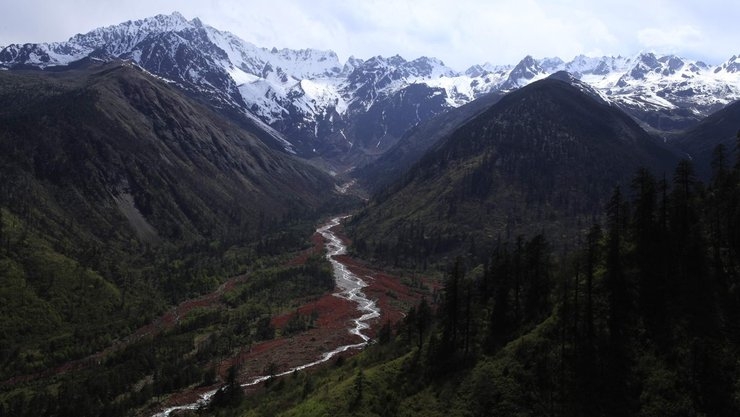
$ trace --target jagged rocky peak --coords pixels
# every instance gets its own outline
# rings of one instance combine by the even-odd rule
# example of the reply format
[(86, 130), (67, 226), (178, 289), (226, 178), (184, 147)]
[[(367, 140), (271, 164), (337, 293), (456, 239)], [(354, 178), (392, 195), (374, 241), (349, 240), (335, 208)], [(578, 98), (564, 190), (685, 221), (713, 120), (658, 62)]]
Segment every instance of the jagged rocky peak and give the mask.
[(528, 55), (518, 63), (511, 71), (508, 78), (501, 86), (501, 90), (509, 90), (521, 87), (525, 85), (530, 81), (538, 77), (547, 74), (532, 56)]
[(470, 77), (482, 77), (489, 74), (494, 73), (499, 73), (508, 71), (512, 69), (512, 65), (494, 65), (488, 62), (487, 62), (482, 65), (474, 65), (467, 69), (464, 74)]
[(173, 31), (179, 31), (188, 28), (202, 26), (201, 21), (194, 18), (192, 22), (188, 22), (183, 15), (178, 12), (174, 12), (169, 15), (162, 14), (147, 18), (133, 21), (130, 20), (120, 24), (95, 29), (89, 32), (82, 34), (78, 34), (70, 38), (69, 42), (96, 49), (104, 45), (111, 44), (124, 44), (130, 48), (146, 37), (156, 34)]
[(530, 79), (539, 74), (544, 72), (543, 68), (539, 64), (532, 56), (528, 55), (518, 63), (514, 68), (511, 73), (511, 77), (515, 79)]
[(347, 76), (353, 71), (360, 66), (365, 62), (363, 59), (357, 58), (353, 55), (348, 58), (342, 69), (341, 75)]
[(423, 56), (408, 63), (407, 66), (414, 75), (419, 77), (436, 78), (444, 76), (451, 77), (457, 75), (455, 71), (444, 65), (444, 62), (436, 58), (431, 58)]
[(623, 71), (627, 65), (629, 65), (631, 61), (629, 58), (625, 58), (620, 55), (616, 57), (603, 57), (599, 60), (598, 64), (594, 67), (591, 73), (595, 75), (606, 75), (611, 73), (615, 71)]
[(474, 65), (470, 67), (463, 73), (468, 76), (475, 78), (476, 77), (480, 77), (490, 73), (484, 66), (480, 65)]
[(339, 66), (339, 61), (336, 53), (330, 50), (305, 49), (295, 50), (285, 48), (273, 53), (286, 60), (299, 61), (329, 62), (335, 66)]
[(728, 73), (736, 73), (740, 72), (740, 56), (734, 54), (729, 60), (720, 65), (715, 69), (715, 73), (725, 72)]
[(565, 64), (565, 63), (561, 58), (557, 57), (549, 57), (543, 59), (539, 61), (539, 66), (545, 71), (549, 72), (558, 71), (556, 70)]
[(308, 78), (338, 76), (342, 71), (342, 66), (335, 52), (329, 50), (307, 49), (296, 50), (284, 48), (275, 52), (273, 47), (271, 60), (277, 65), (281, 66), (289, 75), (299, 79)]
[(116, 57), (131, 52), (135, 46), (146, 39), (165, 33), (181, 31), (198, 27), (197, 22), (188, 22), (178, 11), (168, 15), (163, 14), (147, 18), (95, 29), (86, 33), (75, 35), (65, 42), (13, 45), (9, 45), (0, 52), (0, 61), (4, 66), (23, 65), (27, 64), (42, 67), (66, 65), (72, 62), (93, 54), (99, 57), (111, 56)]
[(629, 73), (632, 78), (638, 80), (644, 79), (647, 74), (652, 71), (658, 70), (659, 71), (661, 67), (661, 64), (656, 57), (654, 53), (643, 53), (638, 56), (634, 65)]
[(610, 73), (613, 69), (609, 62), (609, 58), (605, 57), (590, 57), (583, 55), (577, 55), (573, 60), (562, 66), (562, 68), (575, 76), (575, 77), (580, 78), (584, 75), (589, 74), (604, 75)]
[(663, 64), (663, 69), (662, 74), (667, 76), (668, 75), (673, 75), (684, 67), (685, 63), (682, 59), (674, 55), (666, 55), (657, 60)]
[[(371, 69), (386, 68), (390, 66), (389, 60), (379, 55), (378, 56), (374, 56), (366, 60), (359, 65), (356, 69)], [(404, 59), (399, 57), (397, 58)]]
[[(398, 67), (408, 62), (404, 59), (404, 58), (397, 54), (387, 59), (386, 62), (390, 65), (397, 67)], [(378, 57), (381, 58), (382, 60), (382, 57)]]
[(378, 55), (360, 63), (354, 69), (347, 77), (348, 82), (352, 85), (364, 84), (369, 81), (373, 82), (383, 77), (406, 62), (403, 58), (397, 55), (387, 59)]

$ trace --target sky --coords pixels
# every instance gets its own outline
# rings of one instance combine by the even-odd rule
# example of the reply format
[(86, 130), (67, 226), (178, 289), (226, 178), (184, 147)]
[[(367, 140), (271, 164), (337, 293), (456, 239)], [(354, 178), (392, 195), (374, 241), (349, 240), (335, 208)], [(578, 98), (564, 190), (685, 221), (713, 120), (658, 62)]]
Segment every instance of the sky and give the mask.
[(580, 54), (592, 56), (629, 56), (646, 51), (662, 54), (675, 54), (717, 65), (740, 52), (740, 2), (735, 0), (448, 0), (168, 0), (0, 0), (0, 44), (63, 41), (78, 33), (84, 33), (98, 27), (179, 11), (188, 19), (199, 17), (205, 24), (230, 32), (258, 46), (299, 49), (310, 48), (335, 51), (343, 62), (352, 55), (365, 59), (376, 55), (389, 56), (399, 54), (407, 59), (428, 56), (439, 58), (455, 70), (463, 70), (474, 64), (514, 64), (527, 55), (541, 58), (557, 56), (567, 61)]

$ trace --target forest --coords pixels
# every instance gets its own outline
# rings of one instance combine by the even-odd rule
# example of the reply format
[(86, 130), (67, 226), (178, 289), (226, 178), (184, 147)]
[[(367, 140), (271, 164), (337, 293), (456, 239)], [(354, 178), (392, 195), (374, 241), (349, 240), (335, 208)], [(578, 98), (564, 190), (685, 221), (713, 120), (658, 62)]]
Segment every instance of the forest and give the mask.
[(579, 246), (568, 249), (542, 234), (495, 242), (494, 249), (484, 256), (460, 255), (444, 269), (443, 286), (413, 307), (398, 326), (384, 325), (375, 343), (358, 356), (345, 360), (340, 358), (330, 368), (285, 378), (224, 408), (201, 409), (200, 414), (226, 416), (284, 415), (289, 416), (355, 415), (364, 416), (499, 416), (734, 416), (740, 414), (740, 369), (737, 362), (740, 346), (740, 305), (738, 255), (740, 244), (740, 164), (732, 164), (730, 152), (721, 145), (714, 152), (711, 180), (707, 185), (696, 179), (691, 161), (680, 161), (672, 177), (656, 178), (645, 168), (636, 172), (628, 186), (615, 188), (604, 211), (603, 219), (584, 229)]

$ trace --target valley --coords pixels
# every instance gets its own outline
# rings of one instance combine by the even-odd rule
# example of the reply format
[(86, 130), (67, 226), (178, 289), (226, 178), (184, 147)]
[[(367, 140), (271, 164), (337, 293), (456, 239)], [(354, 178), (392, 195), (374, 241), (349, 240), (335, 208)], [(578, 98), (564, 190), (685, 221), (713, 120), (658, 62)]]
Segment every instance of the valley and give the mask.
[(340, 58), (333, 50), (265, 48), (176, 12), (105, 26), (52, 43), (11, 43), (0, 49), (0, 415), (17, 417), (354, 416), (736, 416), (740, 411), (740, 155), (740, 59), (736, 54), (719, 64), (646, 50), (630, 56), (525, 57), (515, 64), (477, 64), (459, 72), (433, 57), (404, 58), (400, 55)]

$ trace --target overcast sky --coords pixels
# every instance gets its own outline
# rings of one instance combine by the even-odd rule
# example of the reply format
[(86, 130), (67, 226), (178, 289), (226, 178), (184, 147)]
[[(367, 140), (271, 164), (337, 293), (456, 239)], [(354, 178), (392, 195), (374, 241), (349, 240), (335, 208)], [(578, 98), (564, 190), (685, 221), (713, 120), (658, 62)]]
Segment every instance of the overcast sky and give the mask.
[(473, 64), (488, 62), (495, 64), (515, 63), (528, 54), (538, 58), (557, 56), (568, 60), (579, 54), (594, 55), (631, 55), (644, 51), (676, 54), (717, 64), (740, 52), (740, 1), (734, 0), (441, 0), (189, 0), (176, 1), (152, 0), (0, 0), (0, 46), (14, 43), (64, 41), (76, 33), (84, 33), (92, 29), (178, 10), (188, 19), (196, 17), (217, 29), (230, 31), (245, 40), (264, 47), (313, 48), (334, 50), (344, 62), (351, 54), (364, 59), (377, 55), (389, 56), (399, 54), (410, 60), (423, 55), (437, 57), (453, 68), (463, 70)]

